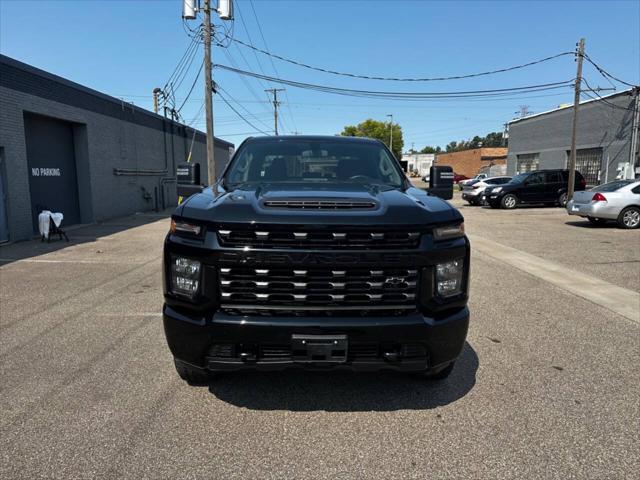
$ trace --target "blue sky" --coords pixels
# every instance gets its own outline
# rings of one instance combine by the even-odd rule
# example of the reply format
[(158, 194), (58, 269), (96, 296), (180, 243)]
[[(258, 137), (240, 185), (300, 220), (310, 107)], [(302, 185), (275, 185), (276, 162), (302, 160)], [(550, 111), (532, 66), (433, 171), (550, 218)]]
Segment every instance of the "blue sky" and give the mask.
[[(251, 0), (236, 0), (235, 37), (265, 49), (258, 25), (259, 21), (268, 51), (320, 67), (375, 76), (445, 76), (471, 73), (516, 65), (573, 49), (578, 38), (585, 37), (587, 54), (611, 73), (630, 83), (640, 84), (640, 1), (524, 2), (500, 1), (438, 2), (434, 1), (262, 0)], [(90, 87), (150, 109), (152, 88), (164, 85), (190, 41), (181, 21), (181, 0), (133, 1), (0, 0), (0, 52), (12, 57)], [(384, 120), (389, 113), (404, 128), (405, 148), (438, 145), (498, 130), (525, 104), (535, 113), (572, 101), (572, 89), (524, 95), (520, 98), (403, 102), (396, 100), (352, 98), (287, 87), (281, 111), (284, 133), (336, 134), (347, 124), (355, 124), (369, 117)], [(214, 62), (275, 76), (273, 64), (281, 78), (353, 89), (408, 91), (447, 91), (503, 88), (567, 80), (575, 76), (575, 62), (570, 55), (523, 70), (473, 79), (409, 84), (344, 78), (304, 69), (263, 56), (236, 44), (214, 49)], [(237, 108), (253, 123), (264, 131), (272, 127), (272, 111), (263, 90), (275, 85), (215, 69), (215, 81), (243, 106)], [(237, 144), (253, 130), (219, 99), (215, 98), (216, 135)], [(203, 95), (200, 81), (181, 112), (185, 119), (204, 129), (204, 117), (197, 118)], [(177, 105), (181, 104), (195, 78), (202, 56), (201, 49), (175, 94)], [(612, 87), (592, 66), (585, 65), (585, 76), (592, 86)]]

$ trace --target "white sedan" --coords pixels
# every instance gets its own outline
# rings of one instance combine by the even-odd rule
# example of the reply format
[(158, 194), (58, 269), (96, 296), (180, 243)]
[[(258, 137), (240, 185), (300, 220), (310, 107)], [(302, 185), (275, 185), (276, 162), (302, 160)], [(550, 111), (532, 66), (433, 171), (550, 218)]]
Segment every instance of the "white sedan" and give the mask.
[(484, 203), (483, 198), (483, 194), (486, 188), (504, 184), (510, 181), (512, 177), (503, 176), (498, 177), (485, 178), (463, 186), (462, 191), (462, 198), (467, 201), (471, 205), (480, 205)]
[(628, 229), (640, 228), (640, 180), (617, 180), (593, 188), (586, 191), (575, 192), (572, 199), (567, 204), (567, 212), (571, 215), (576, 215), (587, 218), (592, 224), (603, 224), (609, 221), (616, 221), (620, 227)]

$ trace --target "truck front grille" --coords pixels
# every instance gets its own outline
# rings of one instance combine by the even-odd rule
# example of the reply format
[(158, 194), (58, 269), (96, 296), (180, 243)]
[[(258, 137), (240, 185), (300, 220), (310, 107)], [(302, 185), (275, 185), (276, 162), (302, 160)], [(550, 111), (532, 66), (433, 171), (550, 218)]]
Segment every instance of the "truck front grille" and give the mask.
[(269, 269), (235, 267), (231, 268), (219, 268), (219, 286), (222, 308), (246, 312), (263, 310), (298, 311), (350, 310), (357, 311), (380, 310), (411, 310), (416, 308), (416, 295), (418, 279), (418, 269), (404, 268), (357, 269), (324, 269), (320, 268), (298, 269), (275, 268)]
[(388, 231), (365, 229), (352, 229), (348, 230), (340, 229), (316, 230), (310, 229), (290, 230), (270, 230), (257, 228), (250, 230), (221, 228), (218, 232), (218, 238), (221, 245), (227, 247), (282, 248), (347, 249), (351, 248), (358, 249), (417, 248), (421, 235), (419, 231), (398, 228), (392, 231)]

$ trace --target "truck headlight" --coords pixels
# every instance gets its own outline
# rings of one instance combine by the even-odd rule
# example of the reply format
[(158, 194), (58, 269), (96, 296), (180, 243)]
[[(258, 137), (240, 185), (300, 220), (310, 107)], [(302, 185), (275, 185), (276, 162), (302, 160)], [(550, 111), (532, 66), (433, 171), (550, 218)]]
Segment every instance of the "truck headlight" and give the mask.
[(433, 233), (435, 240), (444, 240), (456, 238), (463, 237), (465, 232), (464, 223), (460, 223), (460, 224), (434, 228)]
[(186, 296), (190, 298), (194, 298), (198, 292), (200, 281), (201, 264), (199, 261), (177, 256), (171, 257), (171, 291), (176, 294)]
[(176, 221), (175, 219), (171, 219), (170, 229), (171, 233), (184, 233), (196, 236), (200, 235), (202, 231), (202, 227), (198, 225), (191, 224), (183, 221)]
[(463, 268), (464, 259), (458, 259), (436, 265), (436, 290), (438, 295), (445, 298), (461, 294), (462, 292)]

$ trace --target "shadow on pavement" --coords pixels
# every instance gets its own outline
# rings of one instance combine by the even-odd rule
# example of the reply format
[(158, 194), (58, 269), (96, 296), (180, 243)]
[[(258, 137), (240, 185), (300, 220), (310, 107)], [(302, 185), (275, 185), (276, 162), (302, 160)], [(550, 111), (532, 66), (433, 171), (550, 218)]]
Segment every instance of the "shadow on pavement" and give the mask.
[(615, 221), (612, 221), (601, 224), (596, 224), (592, 223), (585, 219), (586, 220), (580, 221), (565, 221), (565, 225), (576, 227), (592, 229), (617, 229), (619, 228)]
[(392, 372), (371, 373), (294, 371), (271, 373), (249, 372), (223, 375), (209, 386), (209, 391), (219, 399), (233, 405), (253, 410), (328, 411), (343, 412), (413, 410), (430, 409), (452, 403), (465, 396), (475, 385), (479, 361), (477, 353), (467, 341), (450, 377), (442, 381), (430, 381)]
[(0, 266), (6, 265), (13, 262), (54, 252), (72, 246), (96, 241), (98, 238), (110, 235), (158, 221), (164, 218), (170, 218), (172, 209), (158, 213), (153, 212), (136, 214), (118, 218), (94, 224), (64, 227), (70, 242), (58, 239), (57, 235), (52, 239), (51, 243), (43, 242), (39, 239), (35, 239), (0, 245)]

